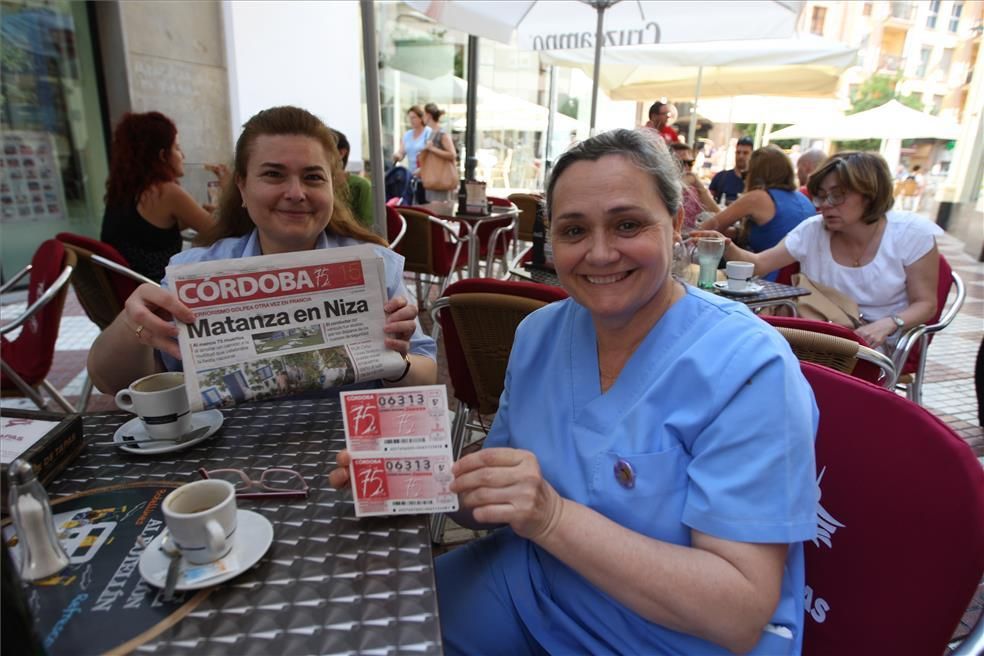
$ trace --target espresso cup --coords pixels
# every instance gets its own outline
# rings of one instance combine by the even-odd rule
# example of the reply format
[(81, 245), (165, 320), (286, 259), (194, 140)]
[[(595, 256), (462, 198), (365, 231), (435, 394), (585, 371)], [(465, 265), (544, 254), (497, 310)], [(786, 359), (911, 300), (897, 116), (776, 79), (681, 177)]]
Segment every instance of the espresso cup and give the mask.
[(754, 273), (754, 264), (749, 262), (739, 261), (727, 261), (726, 266), (727, 286), (730, 291), (744, 291), (748, 284)]
[(138, 415), (143, 422), (150, 438), (165, 440), (176, 440), (191, 430), (191, 414), (184, 382), (184, 374), (180, 372), (169, 372), (152, 374), (137, 380), (127, 388), (118, 392), (115, 397), (116, 403), (120, 408)]
[(206, 564), (224, 557), (232, 549), (237, 522), (237, 511), (234, 486), (225, 480), (207, 479), (185, 484), (168, 494), (162, 505), (166, 526), (186, 561), (192, 564)]

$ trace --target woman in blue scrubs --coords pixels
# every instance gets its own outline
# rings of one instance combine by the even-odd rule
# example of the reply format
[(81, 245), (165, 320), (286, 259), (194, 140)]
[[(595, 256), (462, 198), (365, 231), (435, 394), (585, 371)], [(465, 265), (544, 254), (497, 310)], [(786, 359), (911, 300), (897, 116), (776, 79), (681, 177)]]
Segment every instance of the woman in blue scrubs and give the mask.
[[(453, 470), (462, 510), (455, 519), (468, 526), (500, 526), (490, 535), (439, 557), (436, 573), (445, 652), (454, 654), (577, 653), (712, 654), (734, 652), (797, 654), (802, 640), (804, 579), (802, 541), (815, 537), (817, 497), (813, 448), (817, 412), (812, 393), (783, 337), (740, 305), (687, 286), (670, 276), (674, 227), (682, 220), (679, 172), (665, 145), (641, 132), (617, 130), (583, 141), (558, 159), (547, 190), (556, 271), (570, 298), (532, 313), (517, 330), (498, 413), (483, 449), (459, 459)], [(338, 487), (347, 483), (345, 452), (330, 479)]]

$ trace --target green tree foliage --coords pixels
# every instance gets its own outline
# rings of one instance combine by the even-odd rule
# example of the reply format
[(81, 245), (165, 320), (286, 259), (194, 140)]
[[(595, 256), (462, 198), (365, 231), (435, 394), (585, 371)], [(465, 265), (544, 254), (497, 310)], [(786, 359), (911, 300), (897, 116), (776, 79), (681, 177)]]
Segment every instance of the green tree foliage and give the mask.
[[(913, 94), (903, 96), (898, 93), (898, 85), (902, 75), (891, 76), (883, 74), (876, 74), (865, 80), (852, 95), (850, 99), (851, 107), (847, 114), (854, 114), (880, 106), (893, 99), (911, 108), (922, 111), (924, 106), (920, 98)], [(837, 150), (848, 150), (875, 151), (879, 150), (880, 140), (876, 139), (863, 139), (865, 140), (835, 141)]]

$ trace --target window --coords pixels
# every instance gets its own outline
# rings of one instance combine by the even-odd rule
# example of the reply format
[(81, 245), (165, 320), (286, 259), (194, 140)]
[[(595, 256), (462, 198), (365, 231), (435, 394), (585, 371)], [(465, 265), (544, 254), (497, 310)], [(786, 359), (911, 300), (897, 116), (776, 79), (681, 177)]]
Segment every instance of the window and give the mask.
[(962, 12), (963, 2), (955, 2), (952, 6), (949, 21), (948, 30), (955, 34), (958, 30), (960, 19)]
[(931, 47), (921, 47), (919, 62), (916, 72), (916, 77), (925, 77), (928, 67), (929, 61), (932, 51)]
[(869, 18), (872, 14), (873, 2), (864, 2), (862, 10), (862, 15)]
[(938, 116), (942, 109), (943, 101), (943, 95), (934, 95), (933, 97), (931, 113)]
[(950, 48), (943, 49), (943, 52), (940, 60), (939, 69), (943, 72), (944, 76), (948, 76), (951, 67), (954, 49)]
[(940, 7), (940, 0), (931, 0), (929, 4), (926, 26), (931, 29), (935, 30)]
[(825, 22), (826, 8), (818, 6), (813, 8), (812, 12), (810, 33), (823, 36), (824, 22)]

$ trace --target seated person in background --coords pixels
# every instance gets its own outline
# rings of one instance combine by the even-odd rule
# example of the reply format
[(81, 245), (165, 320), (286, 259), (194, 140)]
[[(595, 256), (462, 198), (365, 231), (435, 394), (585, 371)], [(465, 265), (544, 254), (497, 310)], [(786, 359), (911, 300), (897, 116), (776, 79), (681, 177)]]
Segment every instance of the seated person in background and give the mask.
[[(798, 192), (791, 162), (784, 152), (775, 145), (768, 145), (752, 153), (745, 180), (746, 190), (742, 196), (719, 213), (701, 224), (700, 229), (724, 231), (744, 217), (749, 216), (745, 238), (751, 252), (761, 252), (778, 244), (788, 232), (808, 217), (816, 213), (815, 209), (805, 196)], [(778, 271), (770, 271), (763, 274), (768, 280), (775, 280)]]
[(799, 262), (801, 272), (814, 281), (833, 288), (857, 301), (864, 323), (856, 332), (870, 345), (890, 353), (903, 331), (929, 321), (936, 313), (939, 257), (935, 236), (943, 233), (938, 226), (914, 214), (891, 210), (893, 181), (885, 160), (876, 153), (847, 151), (832, 155), (808, 180), (814, 204), (821, 213), (799, 224), (776, 246), (759, 253), (745, 251), (729, 243), (725, 253), (725, 259), (751, 261), (759, 275)]
[[(317, 117), (302, 109), (286, 106), (261, 111), (246, 122), (235, 147), (235, 184), (226, 185), (217, 225), (199, 236), (204, 247), (187, 250), (171, 258), (172, 265), (372, 243), (385, 264), (385, 282), (389, 299), (384, 305), (386, 346), (404, 355), (408, 365), (401, 379), (389, 382), (402, 386), (436, 383), (435, 341), (423, 334), (417, 321), (417, 308), (408, 302), (403, 280), (403, 257), (388, 249), (382, 239), (359, 225), (333, 189), (345, 184), (333, 134)], [(195, 315), (165, 286), (142, 285), (128, 298), (124, 311), (95, 340), (88, 356), (88, 370), (98, 390), (112, 394), (139, 378), (163, 370), (181, 370), (180, 352), (176, 339), (178, 329), (171, 321), (193, 322)]]
[(813, 200), (807, 186), (809, 177), (823, 161), (827, 159), (826, 153), (818, 148), (812, 148), (801, 154), (796, 163), (797, 178), (800, 186), (799, 191), (805, 195), (808, 199)]
[[(106, 185), (105, 208), (100, 239), (116, 248), (125, 258), (132, 269), (155, 281), (162, 280), (168, 259), (182, 249), (181, 230), (189, 226), (200, 232), (208, 229), (214, 222), (210, 214), (176, 181), (184, 175), (184, 154), (181, 149), (175, 124), (160, 112), (126, 113), (115, 128), (111, 143), (109, 173)], [(228, 173), (223, 165), (205, 165), (224, 183)]]
[(680, 142), (670, 143), (670, 148), (680, 165), (683, 196), (684, 221), (681, 230), (684, 236), (697, 227), (699, 221), (698, 217), (705, 212), (717, 213), (720, 209), (702, 183), (691, 171), (694, 163), (693, 153), (689, 145)]
[(659, 133), (667, 144), (678, 142), (680, 138), (678, 133), (668, 122), (670, 118), (672, 109), (669, 103), (664, 103), (657, 101), (650, 108), (648, 113), (649, 119), (642, 127), (652, 129)]
[[(461, 457), (453, 469), (462, 511), (454, 518), (469, 526), (497, 527), (490, 535), (438, 557), (436, 575), (445, 653), (652, 654), (799, 653), (804, 620), (803, 541), (815, 536), (817, 492), (813, 442), (818, 416), (812, 392), (785, 340), (742, 305), (679, 283), (670, 276), (672, 234), (681, 219), (679, 169), (664, 145), (637, 130), (616, 130), (585, 140), (558, 158), (547, 189), (556, 272), (571, 297), (530, 314), (517, 329), (499, 408), (483, 450)], [(329, 480), (337, 488), (348, 484), (349, 454), (343, 450)]]
[[(713, 178), (709, 186), (709, 190), (714, 199), (723, 204), (733, 203), (744, 190), (744, 179), (748, 166), (754, 143), (750, 137), (744, 136), (737, 140), (735, 151), (735, 169), (719, 171)], [(723, 195), (725, 201), (721, 201)]]
[[(346, 172), (347, 190), (346, 202), (356, 219), (362, 226), (372, 230), (374, 226), (373, 207), (371, 184), (368, 179), (360, 175)], [(351, 147), (345, 135), (339, 131), (332, 129), (332, 133), (336, 136), (338, 150), (341, 160), (342, 171), (345, 171)]]

